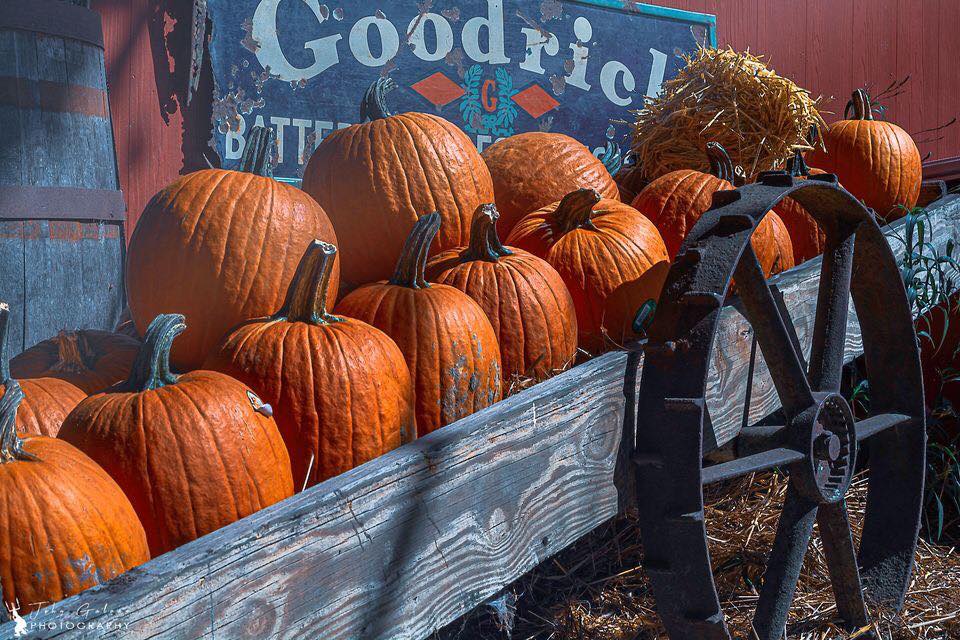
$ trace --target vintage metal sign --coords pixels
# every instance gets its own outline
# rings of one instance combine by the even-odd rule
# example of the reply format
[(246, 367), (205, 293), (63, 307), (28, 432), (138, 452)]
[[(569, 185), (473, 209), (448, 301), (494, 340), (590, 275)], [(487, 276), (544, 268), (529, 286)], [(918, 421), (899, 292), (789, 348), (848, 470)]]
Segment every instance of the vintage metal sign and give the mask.
[(673, 76), (682, 63), (681, 55), (715, 41), (715, 19), (711, 16), (618, 0), (377, 0), (323, 3), (319, 0), (207, 0), (213, 27), (210, 50), (215, 83), (214, 144), (226, 167), (235, 167), (242, 153), (245, 133), (257, 123), (277, 129), (280, 155), (276, 177), (298, 179), (312, 150), (332, 131), (359, 122), (359, 102), (365, 90), (378, 75), (390, 75), (401, 87), (389, 97), (392, 110), (436, 113), (459, 125), (481, 148), (500, 138), (524, 131), (549, 130), (570, 134), (592, 147), (602, 147), (609, 140), (623, 141), (629, 131), (630, 111), (641, 108), (645, 96), (656, 96), (663, 81)]

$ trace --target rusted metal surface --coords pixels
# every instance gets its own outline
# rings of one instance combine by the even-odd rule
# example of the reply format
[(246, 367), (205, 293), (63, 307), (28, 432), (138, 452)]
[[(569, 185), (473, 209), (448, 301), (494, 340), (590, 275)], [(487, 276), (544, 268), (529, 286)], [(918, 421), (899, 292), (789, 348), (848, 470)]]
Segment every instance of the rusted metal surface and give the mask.
[[(778, 466), (792, 477), (756, 610), (754, 625), (759, 640), (781, 639), (815, 521), (819, 527), (841, 619), (850, 629), (868, 624), (865, 598), (896, 608), (901, 606), (910, 578), (922, 503), (925, 451), (924, 411), (918, 351), (905, 291), (895, 259), (872, 215), (829, 176), (796, 182), (784, 172), (770, 172), (756, 184), (720, 194), (688, 236), (670, 272), (650, 331), (636, 408), (637, 423), (625, 422), (625, 438), (635, 437), (636, 495), (646, 553), (645, 567), (654, 587), (660, 615), (672, 639), (730, 639), (715, 589), (704, 525), (702, 485)], [(710, 421), (704, 398), (720, 309), (735, 277), (744, 313), (752, 327), (782, 404), (783, 427), (746, 426), (736, 459), (703, 468), (704, 428)], [(789, 314), (783, 313), (764, 277), (748, 239), (767, 211), (788, 193), (812, 213), (827, 236), (809, 366), (804, 361)], [(839, 392), (850, 295), (861, 325), (874, 414), (859, 422)], [(869, 449), (869, 492), (861, 545), (855, 549), (844, 502), (862, 445)]]
[(187, 103), (189, 105), (199, 85), (207, 36), (207, 19), (208, 15), (207, 0), (193, 0), (193, 8), (191, 38), (191, 55), (190, 60), (189, 83), (187, 94)]

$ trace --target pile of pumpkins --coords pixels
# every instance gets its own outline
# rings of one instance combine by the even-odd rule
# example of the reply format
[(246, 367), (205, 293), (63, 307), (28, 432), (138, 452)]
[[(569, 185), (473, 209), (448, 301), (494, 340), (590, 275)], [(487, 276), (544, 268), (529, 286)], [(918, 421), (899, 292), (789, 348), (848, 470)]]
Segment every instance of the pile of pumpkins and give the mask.
[[(716, 191), (733, 189), (733, 168), (722, 147), (707, 146), (712, 172), (675, 171), (640, 188), (623, 172), (621, 185), (586, 147), (563, 134), (527, 133), (499, 141), (480, 154), (461, 130), (438, 116), (419, 113), (390, 115), (386, 103), (389, 81), (379, 80), (363, 98), (364, 123), (334, 132), (321, 143), (306, 167), (302, 191), (270, 178), (274, 135), (259, 127), (249, 137), (240, 171), (209, 169), (184, 176), (158, 193), (142, 213), (129, 247), (126, 273), (131, 321), (118, 334), (87, 330), (64, 332), (11, 359), (0, 352), (0, 490), (7, 495), (0, 512), (8, 533), (0, 548), (0, 578), (4, 600), (29, 613), (39, 603), (60, 600), (499, 401), (519, 379), (542, 380), (572, 364), (579, 354), (594, 354), (631, 340), (636, 311), (659, 295), (671, 258)], [(914, 204), (919, 188), (919, 154), (908, 136), (892, 124), (869, 120), (869, 98), (855, 95), (857, 120), (837, 122), (825, 134), (827, 151), (808, 157), (880, 212)], [(767, 275), (821, 252), (824, 238), (801, 206), (787, 199), (759, 225), (751, 241)], [(9, 309), (0, 305), (0, 344), (5, 345)], [(791, 165), (796, 176), (808, 174), (800, 154)]]

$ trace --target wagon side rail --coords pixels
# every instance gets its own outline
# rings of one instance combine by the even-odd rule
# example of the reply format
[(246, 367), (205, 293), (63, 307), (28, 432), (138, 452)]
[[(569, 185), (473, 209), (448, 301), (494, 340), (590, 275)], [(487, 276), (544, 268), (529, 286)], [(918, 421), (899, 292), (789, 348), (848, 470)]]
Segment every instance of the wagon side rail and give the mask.
[[(608, 353), (487, 409), (136, 568), (110, 582), (26, 616), (28, 637), (225, 638), (419, 639), (472, 610), (538, 564), (577, 540), (618, 513), (618, 493), (614, 480), (624, 406), (623, 379), (627, 354)], [(773, 412), (780, 405), (761, 356), (751, 349), (751, 329), (734, 305), (724, 307), (708, 402), (717, 446), (733, 440), (742, 424), (752, 354), (756, 358), (749, 407), (751, 420)], [(803, 345), (810, 342), (820, 265), (815, 259), (774, 279)], [(960, 238), (960, 196), (948, 196), (928, 210), (934, 247), (940, 250)], [(845, 349), (848, 362), (862, 353), (858, 322), (851, 312)], [(15, 622), (0, 626), (0, 635), (14, 638)], [(903, 255), (902, 243), (891, 241), (895, 254)]]

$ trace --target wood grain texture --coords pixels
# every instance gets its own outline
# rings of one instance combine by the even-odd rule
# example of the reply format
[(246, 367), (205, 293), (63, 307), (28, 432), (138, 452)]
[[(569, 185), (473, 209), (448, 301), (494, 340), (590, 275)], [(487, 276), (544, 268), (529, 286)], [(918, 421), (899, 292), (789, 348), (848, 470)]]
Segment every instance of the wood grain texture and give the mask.
[[(124, 625), (123, 638), (229, 638), (420, 639), (488, 599), (513, 580), (616, 514), (618, 494), (613, 477), (619, 450), (626, 355), (618, 352), (600, 357), (279, 504), (160, 557), (109, 583), (31, 615), (39, 638), (82, 638), (101, 636), (90, 625)], [(724, 309), (709, 403), (721, 445), (735, 435), (741, 415), (751, 332), (734, 306)], [(812, 261), (775, 279), (802, 341), (809, 342), (820, 262)], [(960, 196), (949, 196), (930, 212), (938, 246), (960, 234)], [(778, 405), (761, 361), (750, 414), (758, 417)], [(852, 321), (846, 347), (850, 358), (860, 352), (859, 332)], [(89, 625), (83, 632), (58, 625), (43, 629), (41, 623), (79, 619)]]

